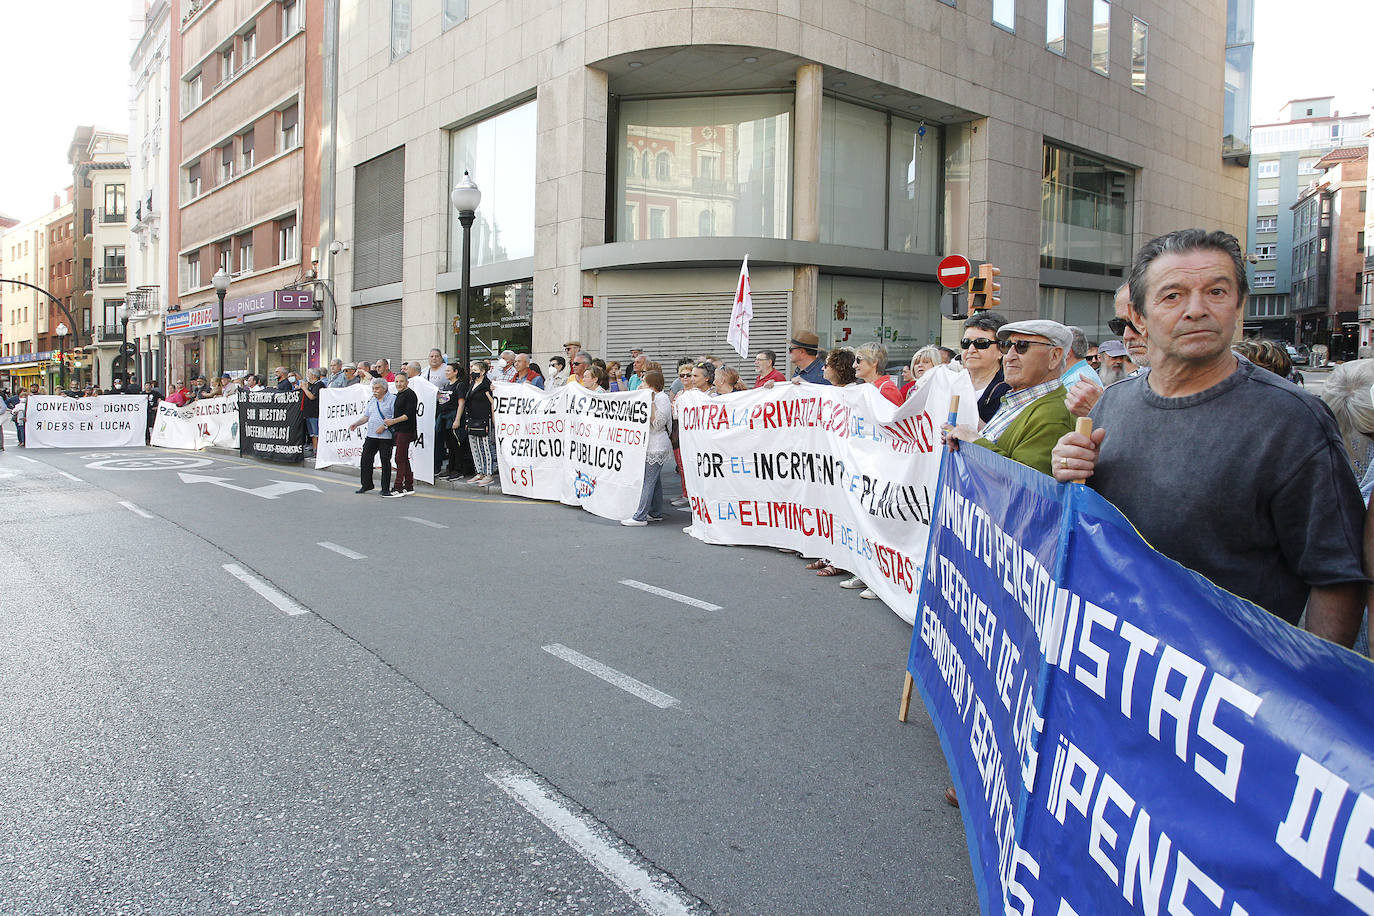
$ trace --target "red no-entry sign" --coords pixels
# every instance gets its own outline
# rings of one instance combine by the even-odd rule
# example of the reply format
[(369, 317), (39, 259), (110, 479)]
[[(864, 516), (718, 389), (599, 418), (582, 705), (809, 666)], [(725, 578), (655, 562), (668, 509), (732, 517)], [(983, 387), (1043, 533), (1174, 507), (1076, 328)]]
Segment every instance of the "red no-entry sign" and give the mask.
[(953, 254), (945, 257), (939, 262), (937, 270), (937, 278), (944, 287), (954, 289), (966, 283), (971, 274), (971, 265), (968, 259), (963, 255)]

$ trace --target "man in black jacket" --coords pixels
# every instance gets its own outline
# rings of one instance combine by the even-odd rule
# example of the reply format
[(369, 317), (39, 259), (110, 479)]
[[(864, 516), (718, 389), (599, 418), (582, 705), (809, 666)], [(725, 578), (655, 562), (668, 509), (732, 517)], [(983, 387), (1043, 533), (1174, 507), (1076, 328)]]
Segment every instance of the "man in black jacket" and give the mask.
[(414, 494), (414, 476), (410, 461), (409, 448), (416, 438), (417, 426), (418, 399), (414, 390), (409, 387), (409, 377), (404, 373), (395, 376), (396, 392), (392, 430), (395, 442), (395, 458), (397, 473), (393, 491), (400, 495)]

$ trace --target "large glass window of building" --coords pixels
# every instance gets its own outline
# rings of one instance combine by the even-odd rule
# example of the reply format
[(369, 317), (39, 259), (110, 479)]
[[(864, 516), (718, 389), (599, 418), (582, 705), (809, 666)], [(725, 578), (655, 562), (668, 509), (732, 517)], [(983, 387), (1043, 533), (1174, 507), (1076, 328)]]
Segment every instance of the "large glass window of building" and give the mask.
[[(480, 266), (532, 257), (534, 252), (536, 131), (536, 103), (531, 101), (451, 133), (451, 187), (467, 170), (483, 194), (472, 228), (472, 264)], [(463, 232), (456, 213), (446, 202), (445, 208), (450, 215), (449, 251), (451, 269), (456, 270), (462, 259)]]
[(914, 352), (927, 344), (940, 344), (942, 324), (939, 309), (941, 288), (934, 284), (822, 274), (819, 279), (817, 294), (817, 331), (822, 348), (857, 347), (865, 343), (880, 342), (888, 349), (888, 365), (894, 367), (909, 361)]
[[(938, 254), (942, 188), (940, 184), (941, 129), (828, 97), (822, 104), (822, 140), (820, 182), (821, 242), (925, 254)], [(886, 162), (887, 168), (881, 171), (867, 164)]]
[(616, 168), (616, 241), (628, 241), (649, 238), (684, 238), (704, 235), (785, 238), (790, 234), (791, 144), (791, 97), (780, 93), (683, 99), (625, 100), (619, 107), (617, 143), (611, 159)]
[(1134, 174), (1130, 169), (1087, 154), (1046, 143), (1043, 148), (1041, 264), (1043, 268), (1119, 277), (1125, 275), (1132, 257)]

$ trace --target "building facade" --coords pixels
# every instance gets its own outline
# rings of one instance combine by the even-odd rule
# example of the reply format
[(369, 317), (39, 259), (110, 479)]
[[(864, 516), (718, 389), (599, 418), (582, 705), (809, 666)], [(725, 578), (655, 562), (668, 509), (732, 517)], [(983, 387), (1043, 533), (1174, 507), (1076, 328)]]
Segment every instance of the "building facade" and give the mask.
[[(40, 324), (46, 324), (45, 296), (26, 286), (8, 285), (4, 297), (3, 353), (0, 357), (0, 367), (9, 379), (10, 387), (40, 384), (46, 389), (46, 363), (49, 356), (38, 349)], [(10, 227), (0, 239), (5, 249), (4, 261), (7, 279), (42, 286), (46, 276), (46, 226), (48, 219), (45, 215)]]
[(72, 312), (83, 328), (75, 344), (84, 348), (88, 365), (78, 375), (79, 381), (109, 389), (116, 367), (122, 375), (132, 374), (132, 361), (126, 368), (124, 359), (115, 367), (124, 334), (118, 312), (127, 293), (128, 199), (129, 166), (127, 159), (128, 137), (124, 133), (87, 126), (76, 128), (67, 155), (73, 169), (74, 203), (78, 221), (72, 244), (76, 273), (81, 281), (76, 287)]
[(826, 346), (882, 340), (897, 360), (924, 344), (958, 338), (958, 326), (942, 318), (935, 268), (942, 254), (958, 252), (1002, 268), (1003, 310), (1014, 316), (1050, 315), (1105, 336), (1111, 297), (1140, 242), (1172, 228), (1200, 225), (1244, 232), (1246, 171), (1237, 162), (1238, 128), (1224, 118), (1225, 99), (1242, 91), (1224, 65), (1232, 38), (1226, 4), (1096, 3), (1071, 11), (1064, 2), (954, 6), (931, 0), (901, 5), (736, 3), (730, 7), (686, 0), (670, 9), (640, 2), (490, 3), (472, 7), (460, 0), (360, 0), (348, 8), (337, 30), (338, 119), (323, 126), (337, 151), (336, 206), (322, 230), (323, 273), (340, 306), (331, 355), (419, 358), (433, 345), (455, 353), (463, 237), (448, 191), (468, 171), (483, 193), (471, 234), (473, 301), (469, 345), (475, 356), (524, 347), (545, 358), (571, 338), (612, 359), (636, 345), (661, 358), (713, 352), (752, 376), (752, 367), (726, 351), (725, 332), (740, 260), (749, 255), (754, 302), (753, 345), (785, 352), (788, 332), (811, 328)]
[(165, 384), (164, 313), (169, 291), (169, 261), (164, 218), (169, 203), (170, 169), (167, 152), (170, 113), (169, 92), (171, 77), (169, 49), (172, 16), (169, 0), (131, 0), (136, 33), (130, 68), (129, 180), (129, 247), (126, 259), (128, 278), (129, 337), (138, 345), (138, 378)]
[(1326, 359), (1342, 361), (1357, 358), (1360, 348), (1371, 345), (1368, 337), (1361, 338), (1358, 313), (1363, 293), (1364, 227), (1366, 216), (1367, 147), (1361, 146), (1333, 149), (1314, 165), (1319, 177), (1302, 190), (1294, 206), (1291, 305), (1302, 343), (1326, 352)]
[(80, 279), (77, 275), (75, 257), (75, 231), (74, 188), (68, 187), (63, 197), (54, 197), (54, 210), (49, 214), (45, 229), (47, 249), (47, 290), (65, 306), (65, 311), (50, 300), (45, 303), (49, 309), (48, 336), (39, 338), (38, 349), (52, 351), (59, 356), (49, 360), (49, 380), (58, 384), (71, 384), (79, 380), (75, 374), (81, 367), (75, 364), (83, 361), (72, 355), (78, 329), (72, 324), (74, 295)]
[(1332, 149), (1359, 143), (1362, 133), (1369, 128), (1369, 113), (1343, 115), (1332, 108), (1333, 96), (1289, 101), (1284, 107), (1277, 122), (1253, 126), (1250, 167), (1249, 282), (1252, 290), (1244, 324), (1245, 333), (1308, 345), (1317, 342), (1316, 335), (1330, 332), (1329, 326), (1319, 332), (1315, 320), (1305, 331), (1297, 326), (1291, 297), (1294, 284), (1295, 227), (1293, 207), (1299, 196), (1320, 174), (1316, 164)]
[[(170, 284), (163, 323), (171, 384), (199, 373), (265, 371), (280, 364), (300, 370), (318, 358), (320, 312), (315, 295), (315, 240), (319, 239), (320, 179), (321, 56), (318, 47), (325, 3), (297, 0), (177, 0), (169, 47), (170, 72), (174, 80), (169, 98), (167, 246)], [(231, 277), (222, 317), (212, 282), (218, 270)], [(218, 358), (221, 318), (224, 330), (222, 366)]]

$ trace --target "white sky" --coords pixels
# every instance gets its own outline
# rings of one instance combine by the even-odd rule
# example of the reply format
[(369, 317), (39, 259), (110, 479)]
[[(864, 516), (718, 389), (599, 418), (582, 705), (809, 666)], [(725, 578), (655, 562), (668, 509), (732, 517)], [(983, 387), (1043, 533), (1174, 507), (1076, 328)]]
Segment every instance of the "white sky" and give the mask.
[[(65, 151), (77, 125), (88, 124), (128, 132), (129, 61), (132, 51), (131, 0), (2, 0), (6, 46), (0, 58), (0, 85), (7, 87), (0, 122), (0, 212), (25, 221), (48, 211), (52, 197), (71, 182)], [(1253, 105), (1253, 123), (1273, 122), (1285, 100), (1334, 94), (1334, 107), (1344, 112), (1368, 111), (1374, 103), (1374, 70), (1362, 45), (1374, 31), (1374, 3), (1369, 0), (1256, 0)]]

